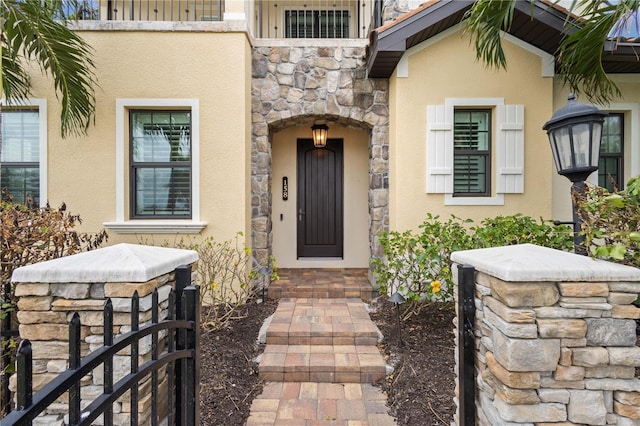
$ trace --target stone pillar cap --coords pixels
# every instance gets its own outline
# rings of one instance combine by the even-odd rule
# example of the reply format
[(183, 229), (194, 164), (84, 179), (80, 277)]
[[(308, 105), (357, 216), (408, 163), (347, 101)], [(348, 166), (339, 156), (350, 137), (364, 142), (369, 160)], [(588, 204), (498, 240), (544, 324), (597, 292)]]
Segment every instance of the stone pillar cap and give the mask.
[(197, 252), (189, 250), (122, 243), (115, 245), (22, 267), (15, 270), (10, 281), (14, 283), (85, 283), (108, 282), (144, 282), (172, 271), (179, 266), (193, 263), (199, 259)]
[(628, 266), (591, 258), (545, 247), (529, 244), (518, 245), (461, 251), (452, 253), (451, 258), (455, 263), (472, 265), (477, 270), (496, 277), (504, 281), (517, 282), (555, 282), (559, 281), (590, 282), (640, 281), (640, 269)]

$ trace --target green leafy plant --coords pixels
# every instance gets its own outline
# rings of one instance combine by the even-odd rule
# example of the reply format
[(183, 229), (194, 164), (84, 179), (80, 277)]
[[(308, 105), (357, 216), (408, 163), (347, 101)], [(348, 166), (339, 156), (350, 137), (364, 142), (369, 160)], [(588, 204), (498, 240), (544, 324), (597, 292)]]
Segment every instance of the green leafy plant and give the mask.
[(197, 251), (199, 257), (197, 269), (197, 282), (201, 287), (203, 306), (201, 314), (201, 324), (204, 329), (211, 330), (217, 330), (226, 327), (230, 321), (244, 317), (247, 314), (240, 309), (265, 284), (265, 280), (278, 280), (276, 265), (272, 257), (267, 268), (251, 268), (251, 249), (243, 245), (242, 240), (243, 233), (239, 232), (233, 239), (220, 242), (211, 237), (200, 240), (181, 240), (174, 245), (179, 248)]
[(576, 200), (579, 207), (578, 212), (583, 222), (582, 229), (585, 236), (585, 243), (590, 249), (591, 256), (640, 268), (640, 176), (636, 176), (629, 181), (625, 190), (610, 193), (604, 188), (587, 184), (585, 188), (585, 195)]
[(415, 235), (408, 231), (383, 233), (378, 237), (384, 251), (384, 258), (374, 260), (374, 272), (382, 291), (390, 294), (396, 291), (400, 292), (406, 299), (405, 318), (418, 313), (427, 302), (452, 300), (453, 288), (450, 255), (454, 251), (472, 248), (472, 240), (465, 227), (466, 221), (452, 215), (446, 222), (441, 222), (438, 216), (429, 215), (420, 226), (421, 232)]
[(565, 226), (555, 226), (552, 221), (541, 218), (537, 221), (531, 217), (519, 214), (508, 216), (499, 216), (492, 218), (485, 218), (479, 225), (471, 228), (475, 247), (491, 247), (529, 243), (561, 250), (568, 251), (573, 250), (573, 233), (572, 228)]
[(419, 226), (420, 232), (414, 235), (411, 231), (381, 233), (378, 238), (384, 250), (384, 258), (374, 259), (374, 272), (381, 291), (388, 294), (398, 291), (406, 298), (405, 318), (418, 313), (426, 303), (437, 301), (452, 301), (454, 286), (452, 268), (451, 253), (456, 251), (497, 246), (531, 243), (563, 250), (571, 250), (573, 246), (573, 237), (572, 230), (565, 226), (555, 226), (552, 222), (541, 218), (537, 221), (530, 217), (519, 214), (485, 219), (475, 227), (470, 219), (466, 220), (453, 216), (443, 223), (438, 216), (428, 214), (426, 220)]
[(38, 66), (42, 73), (50, 77), (60, 106), (60, 127), (62, 136), (77, 135), (84, 135), (95, 118), (95, 93), (94, 88), (97, 84), (93, 59), (93, 49), (80, 35), (69, 28), (64, 22), (65, 3), (61, 0), (1, 0), (0, 5), (0, 19), (2, 23), (2, 36), (0, 40), (3, 71), (2, 75), (3, 95), (8, 100), (17, 100), (29, 98), (32, 94), (30, 71), (31, 66)]

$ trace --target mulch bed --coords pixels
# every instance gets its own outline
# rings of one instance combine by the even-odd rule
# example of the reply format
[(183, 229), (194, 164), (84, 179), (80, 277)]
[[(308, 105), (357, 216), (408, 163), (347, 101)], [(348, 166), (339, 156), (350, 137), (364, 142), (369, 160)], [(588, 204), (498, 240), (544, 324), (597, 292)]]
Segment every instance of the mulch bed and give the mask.
[[(420, 313), (402, 322), (401, 333), (398, 333), (395, 305), (385, 300), (374, 305), (377, 311), (370, 315), (385, 337), (380, 351), (385, 355), (387, 364), (394, 366), (394, 374), (387, 376), (381, 385), (387, 396), (390, 413), (397, 418), (398, 425), (422, 425), (426, 426), (451, 424), (456, 408), (453, 400), (455, 387), (454, 332), (454, 323), (455, 312), (453, 304), (432, 304), (425, 307)], [(400, 346), (398, 334), (401, 334), (404, 345)]]
[[(385, 300), (371, 304), (375, 311), (370, 314), (385, 337), (385, 342), (379, 346), (388, 364), (395, 367), (394, 373), (379, 384), (388, 397), (389, 412), (398, 418), (398, 425), (450, 425), (455, 411), (454, 396), (454, 346), (453, 325), (454, 311), (452, 305), (431, 305), (420, 314), (402, 323), (403, 347), (399, 347), (395, 306)], [(201, 425), (244, 425), (248, 417), (252, 400), (262, 392), (263, 383), (258, 377), (257, 367), (252, 360), (262, 352), (263, 348), (257, 344), (257, 337), (263, 320), (273, 313), (277, 306), (277, 301), (267, 299), (266, 303), (249, 302), (241, 313), (244, 318), (234, 321), (224, 330), (203, 333), (201, 337), (202, 358), (201, 371)]]
[(268, 300), (264, 303), (248, 302), (238, 314), (241, 318), (230, 322), (228, 328), (211, 332), (203, 331), (201, 335), (201, 378), (200, 383), (201, 425), (244, 425), (249, 415), (252, 400), (262, 392), (263, 381), (259, 379), (257, 365), (252, 361), (264, 350), (257, 342), (258, 334), (264, 320), (274, 312), (277, 306), (277, 300)]

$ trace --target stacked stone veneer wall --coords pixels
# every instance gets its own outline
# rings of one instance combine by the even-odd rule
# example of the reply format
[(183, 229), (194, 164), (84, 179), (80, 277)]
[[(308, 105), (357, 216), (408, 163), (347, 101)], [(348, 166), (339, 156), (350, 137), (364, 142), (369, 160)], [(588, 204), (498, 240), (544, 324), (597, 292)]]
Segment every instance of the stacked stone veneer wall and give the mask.
[(388, 228), (389, 119), (388, 100), (388, 81), (384, 79), (370, 79), (366, 77), (366, 40), (331, 41), (310, 46), (308, 40), (290, 40), (280, 44), (275, 40), (256, 40), (253, 51), (251, 99), (252, 109), (251, 191), (252, 223), (252, 245), (256, 263), (267, 265), (271, 250), (272, 235), (271, 210), (271, 133), (292, 126), (310, 126), (315, 121), (323, 120), (330, 124), (364, 129), (370, 132), (369, 153), (369, 238), (371, 256), (381, 255), (382, 251), (375, 236)]
[(640, 292), (640, 270), (532, 245), (456, 252), (452, 257), (456, 263), (475, 266), (476, 320), (475, 324), (476, 366), (476, 420), (480, 425), (510, 425), (515, 424), (538, 425), (565, 424), (604, 425), (640, 425), (640, 380), (636, 374), (636, 367), (640, 367), (640, 347), (636, 346), (636, 319), (640, 317), (640, 310), (632, 304)]
[[(33, 355), (33, 381), (34, 393), (67, 369), (69, 354), (69, 323), (74, 313), (78, 312), (81, 323), (81, 356), (85, 355), (103, 346), (103, 311), (107, 298), (111, 298), (114, 309), (114, 340), (131, 330), (131, 297), (136, 290), (140, 298), (139, 324), (151, 322), (152, 292), (158, 288), (161, 321), (167, 317), (168, 297), (170, 290), (175, 287), (175, 267), (187, 264), (192, 265), (192, 282), (195, 273), (197, 254), (190, 251), (122, 244), (116, 246), (20, 268), (14, 272), (15, 293), (18, 298), (18, 314), (20, 338), (31, 340)], [(83, 379), (81, 386), (82, 408), (103, 393), (103, 368), (99, 367)], [(36, 424), (63, 425), (68, 413), (68, 397), (66, 393), (38, 417)], [(139, 383), (138, 409), (140, 425), (150, 424), (151, 380), (149, 375)], [(129, 425), (131, 411), (129, 391), (114, 403), (114, 425)], [(128, 348), (114, 357), (114, 382), (130, 372), (130, 353)], [(151, 336), (147, 336), (139, 344), (139, 366), (151, 359)], [(159, 401), (166, 401), (167, 381), (165, 367), (159, 373)], [(159, 403), (160, 418), (166, 417), (167, 403)], [(159, 352), (166, 348), (166, 334), (160, 336)], [(12, 378), (12, 390), (15, 391), (15, 374)]]

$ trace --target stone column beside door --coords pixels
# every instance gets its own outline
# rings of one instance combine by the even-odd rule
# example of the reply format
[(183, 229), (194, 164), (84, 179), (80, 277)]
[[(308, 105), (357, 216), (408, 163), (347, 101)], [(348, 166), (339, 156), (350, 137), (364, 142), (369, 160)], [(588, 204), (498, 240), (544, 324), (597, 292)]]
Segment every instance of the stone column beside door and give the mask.
[[(108, 247), (19, 268), (13, 273), (12, 280), (18, 300), (18, 314), (20, 338), (31, 340), (33, 355), (33, 386), (35, 392), (67, 369), (69, 354), (69, 323), (74, 313), (78, 312), (81, 324), (81, 357), (101, 347), (104, 341), (103, 312), (107, 298), (111, 298), (114, 309), (114, 340), (131, 330), (131, 297), (136, 290), (140, 298), (140, 310), (138, 318), (140, 325), (151, 322), (151, 302), (153, 290), (158, 289), (160, 321), (167, 318), (168, 295), (175, 286), (175, 269), (182, 265), (192, 265), (191, 283), (195, 284), (195, 271), (198, 255), (194, 251), (129, 244), (119, 244)], [(42, 413), (34, 424), (61, 425), (67, 424), (68, 398), (66, 393)], [(81, 386), (82, 408), (103, 392), (103, 370), (101, 366), (83, 379)], [(139, 383), (138, 410), (140, 424), (150, 424), (151, 379), (149, 375)], [(123, 425), (130, 423), (131, 408), (128, 391), (114, 403), (114, 424)], [(129, 373), (131, 364), (128, 348), (114, 357), (114, 382)], [(151, 359), (151, 335), (141, 340), (139, 351), (139, 366)], [(162, 368), (159, 380), (160, 398), (167, 398), (166, 368)], [(159, 406), (161, 417), (166, 416), (167, 404), (162, 402)], [(159, 348), (166, 347), (166, 333), (159, 342)], [(12, 391), (16, 390), (16, 374), (11, 381)]]
[(292, 126), (302, 126), (309, 127), (318, 120), (326, 122), (330, 126), (354, 127), (369, 131), (369, 233), (370, 257), (382, 256), (382, 248), (376, 238), (379, 233), (389, 229), (389, 89), (387, 80), (366, 78), (366, 39), (315, 40), (311, 46), (308, 40), (288, 40), (258, 39), (254, 41), (252, 61), (251, 105), (252, 109), (251, 183), (252, 250), (255, 262), (260, 265), (268, 265), (272, 247), (271, 198), (272, 188), (271, 165), (271, 136), (273, 132)]
[(617, 425), (628, 426), (640, 424), (640, 380), (635, 373), (640, 364), (640, 348), (636, 344), (636, 319), (640, 318), (640, 309), (633, 305), (640, 292), (640, 269), (532, 245), (520, 245), (458, 252), (452, 254), (452, 260), (459, 265), (472, 265), (475, 269), (475, 294), (476, 320), (474, 324), (476, 381), (475, 387), (476, 419), (479, 425), (539, 425), (544, 424)]

